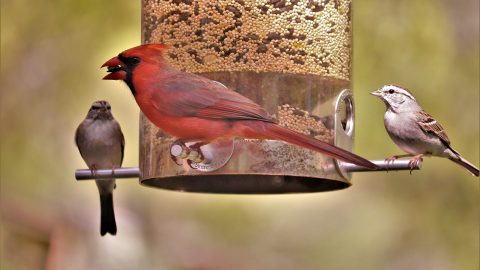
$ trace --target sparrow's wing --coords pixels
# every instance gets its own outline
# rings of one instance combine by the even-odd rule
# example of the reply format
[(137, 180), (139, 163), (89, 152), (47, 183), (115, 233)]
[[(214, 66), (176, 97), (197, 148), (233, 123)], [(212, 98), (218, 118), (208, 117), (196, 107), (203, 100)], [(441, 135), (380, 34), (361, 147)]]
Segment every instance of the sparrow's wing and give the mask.
[(275, 122), (264, 109), (254, 102), (238, 93), (227, 88), (220, 83), (197, 75), (182, 72), (163, 79), (161, 83), (157, 86), (160, 91), (154, 91), (151, 101), (156, 109), (163, 114), (178, 117), (196, 117), (210, 119), (251, 120), (255, 120), (269, 122)]
[(450, 141), (444, 129), (432, 116), (427, 113), (423, 111), (421, 111), (417, 120), (417, 122), (420, 127), (424, 132), (428, 133), (433, 134), (439, 137), (442, 141), (444, 143), (448, 146), (450, 145)]

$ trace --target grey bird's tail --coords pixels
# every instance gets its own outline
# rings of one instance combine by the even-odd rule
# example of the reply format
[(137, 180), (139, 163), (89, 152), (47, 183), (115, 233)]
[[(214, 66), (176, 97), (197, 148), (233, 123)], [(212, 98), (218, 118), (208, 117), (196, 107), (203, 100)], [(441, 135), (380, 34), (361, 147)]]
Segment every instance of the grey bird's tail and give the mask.
[(114, 211), (113, 204), (113, 195), (112, 191), (107, 193), (101, 193), (100, 195), (101, 213), (101, 226), (100, 231), (102, 236), (103, 236), (107, 233), (109, 233), (113, 235), (116, 235), (117, 230)]
[(466, 169), (473, 175), (477, 177), (479, 176), (479, 169), (461, 156), (461, 155), (450, 147), (450, 149), (454, 154), (455, 155), (450, 155), (449, 159), (458, 164)]

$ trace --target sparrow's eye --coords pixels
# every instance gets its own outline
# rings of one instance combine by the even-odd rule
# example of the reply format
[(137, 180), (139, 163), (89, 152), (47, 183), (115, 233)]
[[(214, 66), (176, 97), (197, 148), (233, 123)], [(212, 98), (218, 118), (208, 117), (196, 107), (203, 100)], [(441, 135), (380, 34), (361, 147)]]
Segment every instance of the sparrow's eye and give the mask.
[(389, 92), (391, 94), (393, 94), (395, 91), (393, 89), (389, 89), (388, 93)]
[(107, 106), (107, 110), (110, 110), (111, 108), (111, 106)]
[(98, 110), (98, 107), (97, 106), (93, 106), (92, 105), (91, 110)]

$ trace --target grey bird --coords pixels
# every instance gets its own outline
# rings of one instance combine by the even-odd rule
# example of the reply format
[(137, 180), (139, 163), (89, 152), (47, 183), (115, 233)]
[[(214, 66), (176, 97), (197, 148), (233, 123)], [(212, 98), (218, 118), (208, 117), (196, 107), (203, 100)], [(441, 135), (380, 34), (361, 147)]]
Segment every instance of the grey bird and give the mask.
[(450, 140), (442, 126), (431, 116), (420, 107), (415, 98), (408, 90), (394, 85), (386, 85), (370, 93), (380, 98), (386, 105), (387, 109), (384, 118), (385, 129), (393, 141), (404, 151), (408, 153), (407, 155), (393, 156), (385, 160), (392, 163), (396, 158), (407, 156), (413, 156), (410, 162), (411, 168), (422, 159), (423, 155), (429, 155), (443, 157), (447, 158), (465, 168), (474, 176), (479, 176), (479, 169), (465, 159), (456, 151), (451, 146)]
[[(75, 136), (75, 141), (82, 157), (89, 169), (93, 172), (98, 169), (112, 169), (121, 167), (123, 159), (125, 143), (123, 134), (119, 124), (114, 118), (111, 112), (111, 105), (106, 101), (101, 100), (93, 102), (84, 121), (78, 126)], [(101, 218), (101, 225), (100, 232), (103, 237), (107, 233), (115, 235), (117, 230), (113, 205), (113, 191), (116, 186), (115, 179), (109, 179), (105, 180), (95, 180), (97, 186), (100, 194)]]

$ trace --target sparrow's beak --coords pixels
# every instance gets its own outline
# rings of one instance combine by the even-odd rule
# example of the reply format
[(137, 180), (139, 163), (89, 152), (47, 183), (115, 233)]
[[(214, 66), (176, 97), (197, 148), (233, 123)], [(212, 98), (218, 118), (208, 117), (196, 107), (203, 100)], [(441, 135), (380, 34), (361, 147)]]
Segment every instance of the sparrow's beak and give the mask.
[(380, 97), (382, 96), (382, 93), (380, 89), (378, 89), (376, 90), (371, 92), (370, 94), (375, 96)]
[(127, 76), (127, 74), (125, 70), (124, 63), (117, 58), (119, 57), (113, 57), (102, 65), (101, 68), (106, 67), (107, 67), (107, 72), (110, 72), (104, 78), (103, 76), (103, 80), (125, 80)]

